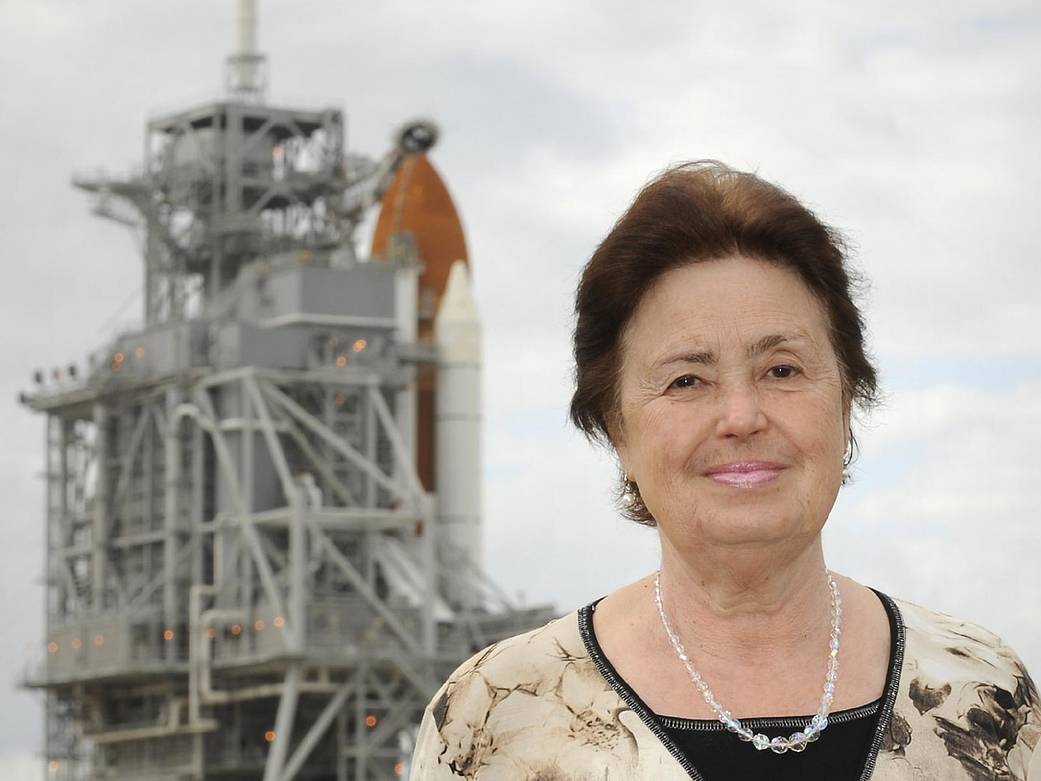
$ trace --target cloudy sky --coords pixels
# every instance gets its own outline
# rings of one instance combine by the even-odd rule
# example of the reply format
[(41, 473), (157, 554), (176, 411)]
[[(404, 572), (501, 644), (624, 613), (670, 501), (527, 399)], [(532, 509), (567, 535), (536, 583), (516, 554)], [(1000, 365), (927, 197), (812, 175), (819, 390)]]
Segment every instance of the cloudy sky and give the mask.
[[(491, 574), (511, 593), (569, 610), (655, 568), (654, 533), (619, 520), (610, 503), (614, 464), (565, 425), (571, 300), (578, 272), (591, 250), (646, 178), (670, 162), (712, 156), (779, 182), (846, 233), (871, 284), (863, 302), (888, 401), (858, 430), (863, 452), (854, 485), (843, 490), (825, 533), (829, 566), (876, 588), (981, 623), (1004, 637), (1041, 677), (1041, 543), (1037, 495), (1041, 417), (1040, 257), (1029, 236), (1036, 232), (1041, 178), (1041, 15), (1036, 4), (990, 1), (867, 5), (846, 3), (536, 2), (261, 0), (260, 46), (270, 56), (272, 100), (347, 109), (350, 147), (377, 156), (397, 123), (414, 115), (432, 116), (444, 131), (434, 155), (464, 219), (484, 329), (486, 562)], [(7, 510), (0, 524), (0, 575), (5, 633), (0, 648), (0, 777), (35, 779), (42, 720), (39, 698), (15, 689), (25, 665), (42, 656), (43, 422), (15, 404), (33, 369), (77, 362), (137, 316), (142, 265), (128, 231), (90, 216), (88, 200), (68, 185), (73, 172), (123, 171), (140, 162), (145, 117), (220, 93), (223, 57), (233, 46), (234, 2), (209, 0), (147, 3), (124, 0), (0, 0), (0, 142), (5, 153), (0, 201), (5, 275), (0, 291), (0, 396), (4, 427), (0, 479)]]

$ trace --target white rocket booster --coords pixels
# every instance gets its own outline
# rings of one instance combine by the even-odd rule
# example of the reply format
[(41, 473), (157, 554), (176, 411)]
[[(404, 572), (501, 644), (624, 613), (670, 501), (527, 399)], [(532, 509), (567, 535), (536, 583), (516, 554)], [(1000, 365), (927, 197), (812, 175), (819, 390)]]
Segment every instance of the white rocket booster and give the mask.
[(448, 597), (452, 603), (473, 606), (474, 592), (470, 576), (481, 563), (481, 540), (480, 515), (482, 470), (480, 441), (481, 429), (481, 347), (480, 324), (472, 295), (467, 265), (460, 259), (452, 264), (434, 325), (434, 333), (438, 354), (435, 412), (436, 472), (436, 490), (438, 499), (439, 537), (443, 562), (453, 579), (449, 584)]

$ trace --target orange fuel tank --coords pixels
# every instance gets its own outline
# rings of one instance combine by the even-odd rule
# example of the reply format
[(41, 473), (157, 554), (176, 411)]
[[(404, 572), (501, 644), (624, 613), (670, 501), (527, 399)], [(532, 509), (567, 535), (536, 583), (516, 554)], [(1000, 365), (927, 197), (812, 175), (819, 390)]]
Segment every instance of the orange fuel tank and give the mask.
[[(381, 200), (380, 210), (372, 240), (371, 257), (378, 260), (388, 258), (392, 235), (408, 234), (414, 242), (422, 267), (418, 282), (417, 332), (420, 342), (432, 342), (434, 322), (453, 262), (460, 259), (469, 264), (463, 227), (449, 192), (440, 176), (425, 154), (414, 154), (403, 162)], [(435, 488), (435, 397), (436, 367), (423, 365), (417, 372), (417, 400), (416, 465), (420, 480), (429, 492)]]

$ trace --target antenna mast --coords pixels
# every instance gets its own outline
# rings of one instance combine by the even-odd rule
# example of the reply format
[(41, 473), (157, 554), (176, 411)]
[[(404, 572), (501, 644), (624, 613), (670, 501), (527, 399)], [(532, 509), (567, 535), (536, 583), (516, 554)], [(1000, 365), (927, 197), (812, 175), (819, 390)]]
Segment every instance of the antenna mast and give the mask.
[(238, 51), (226, 58), (226, 86), (229, 96), (245, 102), (254, 103), (264, 103), (267, 87), (267, 57), (257, 51), (257, 15), (256, 0), (238, 0)]

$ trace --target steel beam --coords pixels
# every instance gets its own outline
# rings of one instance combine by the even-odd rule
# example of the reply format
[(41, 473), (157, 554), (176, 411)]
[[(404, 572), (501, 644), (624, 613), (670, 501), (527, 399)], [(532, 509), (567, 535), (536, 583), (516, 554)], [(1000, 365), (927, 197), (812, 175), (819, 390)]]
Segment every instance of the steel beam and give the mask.
[(293, 722), (295, 718), (302, 674), (302, 663), (294, 662), (288, 666), (285, 678), (285, 689), (279, 701), (274, 729), (275, 733), (274, 739), (271, 743), (264, 770), (263, 781), (280, 781), (292, 733)]
[(400, 495), (401, 485), (384, 473), (373, 463), (359, 453), (345, 441), (334, 434), (316, 418), (272, 384), (266, 382), (264, 389), (267, 396), (280, 405), (301, 423), (315, 433), (356, 467), (374, 480), (393, 495)]
[(355, 685), (355, 680), (357, 673), (345, 682), (322, 711), (298, 745), (286, 764), (281, 776), (281, 781), (293, 781), (303, 764), (326, 732), (334, 719), (339, 713)]

